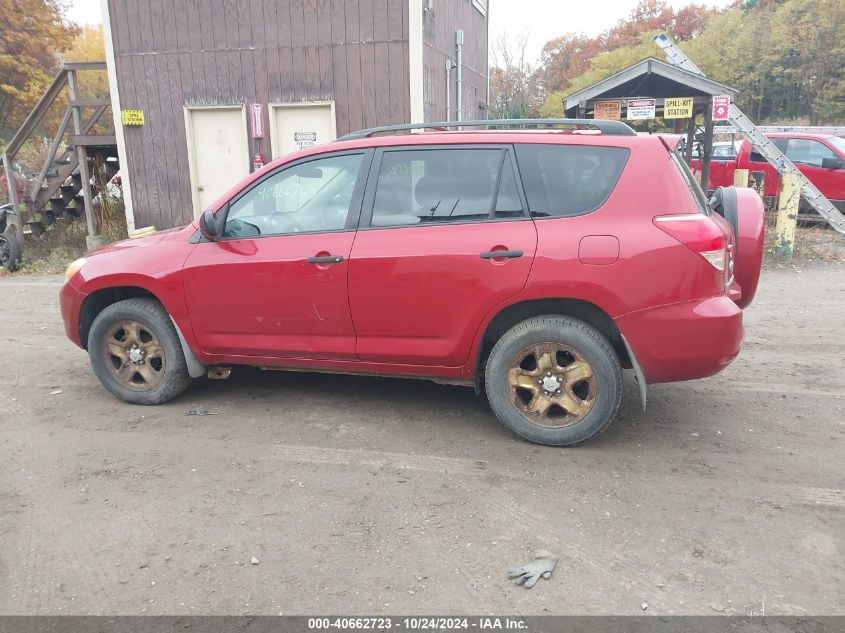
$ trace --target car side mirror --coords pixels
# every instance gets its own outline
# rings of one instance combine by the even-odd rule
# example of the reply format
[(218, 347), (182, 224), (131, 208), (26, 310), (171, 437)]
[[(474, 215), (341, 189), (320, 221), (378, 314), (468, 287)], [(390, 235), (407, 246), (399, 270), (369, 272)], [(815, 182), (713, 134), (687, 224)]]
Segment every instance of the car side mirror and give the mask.
[(843, 167), (843, 162), (840, 158), (833, 156), (823, 157), (821, 167), (825, 169), (839, 169)]
[(203, 237), (211, 241), (215, 241), (221, 237), (223, 231), (220, 224), (224, 216), (207, 209), (202, 214), (199, 221), (200, 231)]

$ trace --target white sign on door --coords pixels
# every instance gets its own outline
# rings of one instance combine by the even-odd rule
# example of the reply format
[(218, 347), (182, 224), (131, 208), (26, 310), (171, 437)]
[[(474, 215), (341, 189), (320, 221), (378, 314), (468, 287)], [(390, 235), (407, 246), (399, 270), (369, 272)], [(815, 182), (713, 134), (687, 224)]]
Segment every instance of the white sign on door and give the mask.
[(294, 140), (296, 145), (299, 150), (309, 149), (315, 146), (317, 142), (317, 132), (296, 132), (294, 135)]
[(649, 120), (655, 118), (655, 99), (629, 99), (627, 103), (627, 120)]

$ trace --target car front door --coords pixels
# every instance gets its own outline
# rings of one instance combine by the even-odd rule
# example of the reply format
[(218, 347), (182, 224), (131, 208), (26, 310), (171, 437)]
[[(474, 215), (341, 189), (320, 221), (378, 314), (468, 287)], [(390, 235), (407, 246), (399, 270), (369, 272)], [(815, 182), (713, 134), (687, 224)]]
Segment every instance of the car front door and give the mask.
[(227, 213), (224, 233), (218, 241), (200, 241), (186, 260), (183, 273), (186, 300), (196, 338), (203, 352), (228, 356), (334, 359), (355, 359), (355, 338), (347, 295), (347, 266), (356, 229), (371, 152), (348, 152), (312, 157), (278, 168), (234, 197), (222, 211)]
[(367, 189), (361, 223), (350, 258), (349, 271), (350, 304), (357, 335), (357, 356), (363, 361), (399, 364), (460, 367), (468, 360), (474, 336), (484, 316), (498, 304), (519, 292), (525, 285), (537, 246), (536, 227), (527, 215), (517, 181), (511, 147), (483, 146), (391, 148), (377, 151)]
[(843, 160), (834, 149), (818, 140), (805, 138), (788, 138), (785, 154), (799, 169), (828, 199), (839, 200), (845, 199), (845, 171), (841, 166), (832, 168), (824, 166), (825, 159), (839, 161)]

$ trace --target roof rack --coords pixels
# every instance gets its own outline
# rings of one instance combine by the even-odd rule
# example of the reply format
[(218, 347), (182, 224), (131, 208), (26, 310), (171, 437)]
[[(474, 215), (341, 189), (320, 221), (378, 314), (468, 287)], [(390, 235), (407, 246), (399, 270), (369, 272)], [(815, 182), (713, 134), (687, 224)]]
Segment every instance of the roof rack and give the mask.
[(377, 127), (362, 130), (345, 135), (338, 140), (348, 140), (368, 138), (376, 134), (393, 132), (429, 129), (445, 131), (451, 128), (468, 128), (473, 127), (488, 128), (522, 128), (541, 129), (565, 126), (580, 129), (595, 129), (603, 134), (618, 136), (635, 136), (636, 132), (622, 121), (608, 120), (582, 119), (497, 119), (491, 120), (457, 121), (424, 123), (416, 123)]

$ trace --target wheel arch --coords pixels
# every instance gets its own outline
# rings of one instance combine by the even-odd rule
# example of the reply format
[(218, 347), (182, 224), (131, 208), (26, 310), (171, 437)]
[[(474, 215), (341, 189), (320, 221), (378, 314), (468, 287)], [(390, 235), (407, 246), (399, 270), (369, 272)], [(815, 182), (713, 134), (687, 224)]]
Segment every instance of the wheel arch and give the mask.
[(88, 349), (88, 336), (92, 325), (97, 316), (107, 307), (125, 299), (136, 298), (150, 298), (164, 305), (160, 298), (148, 289), (138, 286), (112, 286), (98, 289), (88, 294), (81, 305), (79, 320), (79, 331), (80, 339), (83, 349)]
[(206, 374), (206, 366), (200, 362), (194, 353), (184, 335), (183, 330), (165, 303), (161, 298), (148, 289), (140, 286), (124, 285), (103, 287), (90, 293), (85, 299), (80, 310), (79, 327), (80, 343), (87, 352), (88, 346), (88, 335), (95, 319), (107, 307), (125, 299), (136, 298), (148, 298), (154, 300), (160, 304), (168, 314), (175, 328), (186, 361), (189, 374), (192, 378), (197, 378)]
[(613, 320), (606, 311), (597, 305), (588, 301), (572, 298), (542, 298), (521, 301), (504, 307), (489, 321), (477, 346), (476, 356), (475, 377), (476, 389), (480, 391), (482, 379), (487, 358), (500, 337), (517, 323), (533, 317), (545, 315), (567, 316), (581, 320), (598, 330), (609, 342), (616, 353), (623, 368), (631, 368), (632, 364), (621, 333)]

